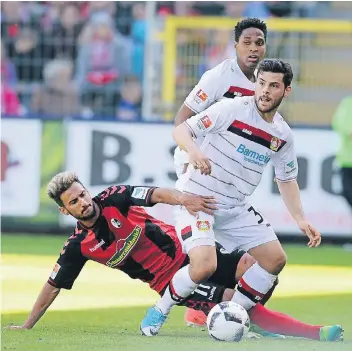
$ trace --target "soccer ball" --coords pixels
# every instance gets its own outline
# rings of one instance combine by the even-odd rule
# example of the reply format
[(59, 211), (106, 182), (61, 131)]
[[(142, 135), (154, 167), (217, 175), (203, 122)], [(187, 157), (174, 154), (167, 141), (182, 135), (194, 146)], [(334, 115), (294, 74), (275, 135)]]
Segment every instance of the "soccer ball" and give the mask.
[(207, 319), (207, 325), (208, 331), (210, 336), (215, 339), (221, 341), (234, 341), (239, 342), (248, 332), (250, 324), (250, 320), (246, 310), (241, 306), (231, 301), (226, 302), (222, 302), (213, 307), (209, 313)]

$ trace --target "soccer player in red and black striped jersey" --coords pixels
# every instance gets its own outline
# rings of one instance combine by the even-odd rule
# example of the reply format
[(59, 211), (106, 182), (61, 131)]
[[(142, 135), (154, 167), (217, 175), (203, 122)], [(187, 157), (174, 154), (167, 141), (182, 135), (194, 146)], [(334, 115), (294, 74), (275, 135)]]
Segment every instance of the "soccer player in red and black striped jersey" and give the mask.
[[(59, 293), (61, 288), (70, 289), (87, 261), (92, 260), (109, 267), (121, 270), (134, 279), (138, 279), (149, 284), (152, 289), (162, 295), (167, 288), (178, 304), (207, 312), (217, 303), (231, 300), (236, 283), (244, 273), (256, 261), (241, 249), (227, 254), (221, 247), (217, 248), (218, 269), (207, 281), (200, 284), (195, 292), (190, 296), (183, 298), (172, 292), (172, 278), (179, 269), (189, 264), (189, 257), (182, 252), (181, 244), (173, 227), (148, 215), (141, 206), (152, 206), (157, 203), (166, 203), (172, 205), (182, 205), (193, 215), (200, 211), (210, 213), (215, 209), (213, 198), (181, 193), (178, 190), (148, 187), (138, 187), (126, 185), (112, 186), (92, 198), (74, 172), (63, 172), (55, 176), (48, 185), (48, 195), (59, 205), (59, 209), (63, 214), (75, 217), (78, 221), (74, 232), (65, 243), (55, 266), (47, 282), (44, 286), (24, 326), (10, 326), (9, 329), (31, 329), (43, 315)], [(310, 326), (294, 320), (290, 317), (268, 310), (263, 305), (251, 317), (259, 325), (265, 329), (268, 324), (274, 329), (281, 326), (280, 332), (290, 331), (289, 327), (295, 322), (298, 326), (293, 335), (308, 337), (319, 340), (322, 326)]]

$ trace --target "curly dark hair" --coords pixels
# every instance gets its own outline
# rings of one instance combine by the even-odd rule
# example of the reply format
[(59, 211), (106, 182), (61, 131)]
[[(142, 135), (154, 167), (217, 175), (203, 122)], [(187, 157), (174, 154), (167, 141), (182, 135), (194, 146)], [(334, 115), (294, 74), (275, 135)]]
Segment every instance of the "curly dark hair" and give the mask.
[(279, 59), (266, 59), (262, 61), (261, 61), (258, 67), (257, 72), (257, 77), (258, 77), (260, 73), (265, 72), (282, 73), (284, 75), (283, 80), (285, 87), (289, 87), (291, 83), (293, 78), (293, 74), (292, 69), (290, 64), (286, 62)]
[(264, 38), (266, 42), (267, 34), (267, 28), (266, 23), (261, 20), (257, 18), (247, 18), (237, 23), (234, 30), (235, 34), (235, 41), (238, 42), (240, 37), (245, 29), (252, 28), (256, 28), (260, 30), (264, 33)]

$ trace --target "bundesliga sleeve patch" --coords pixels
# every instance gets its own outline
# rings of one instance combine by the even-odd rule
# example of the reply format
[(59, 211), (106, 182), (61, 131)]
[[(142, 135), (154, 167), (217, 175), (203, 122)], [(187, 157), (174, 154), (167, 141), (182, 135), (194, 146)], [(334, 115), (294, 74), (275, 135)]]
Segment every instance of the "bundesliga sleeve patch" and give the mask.
[(208, 95), (201, 89), (200, 88), (196, 94), (196, 97), (200, 99), (203, 103), (204, 102), (208, 99)]
[(211, 127), (212, 126), (212, 122), (208, 116), (207, 115), (203, 117), (198, 121), (197, 125), (201, 130), (205, 130)]
[(132, 195), (133, 198), (138, 199), (146, 199), (148, 192), (150, 188), (144, 187), (137, 187), (135, 188), (134, 189)]
[(61, 266), (57, 263), (56, 263), (52, 272), (50, 276), (50, 277), (53, 281), (56, 277), (58, 273), (61, 268)]

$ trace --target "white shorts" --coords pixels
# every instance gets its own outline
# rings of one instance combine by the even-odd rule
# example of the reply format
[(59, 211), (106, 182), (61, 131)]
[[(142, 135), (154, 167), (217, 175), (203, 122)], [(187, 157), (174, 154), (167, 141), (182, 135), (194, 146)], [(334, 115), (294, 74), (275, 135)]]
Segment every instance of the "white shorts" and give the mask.
[(188, 213), (186, 209), (182, 207), (175, 211), (176, 229), (179, 238), (183, 245), (183, 251), (187, 253), (194, 247), (203, 246), (215, 246), (215, 241), (219, 242), (229, 253), (236, 249), (240, 249), (247, 251), (262, 244), (277, 240), (277, 236), (271, 226), (259, 212), (251, 205), (247, 204), (226, 210), (224, 209), (218, 210), (213, 217), (202, 212), (199, 212), (198, 217), (193, 216)]

